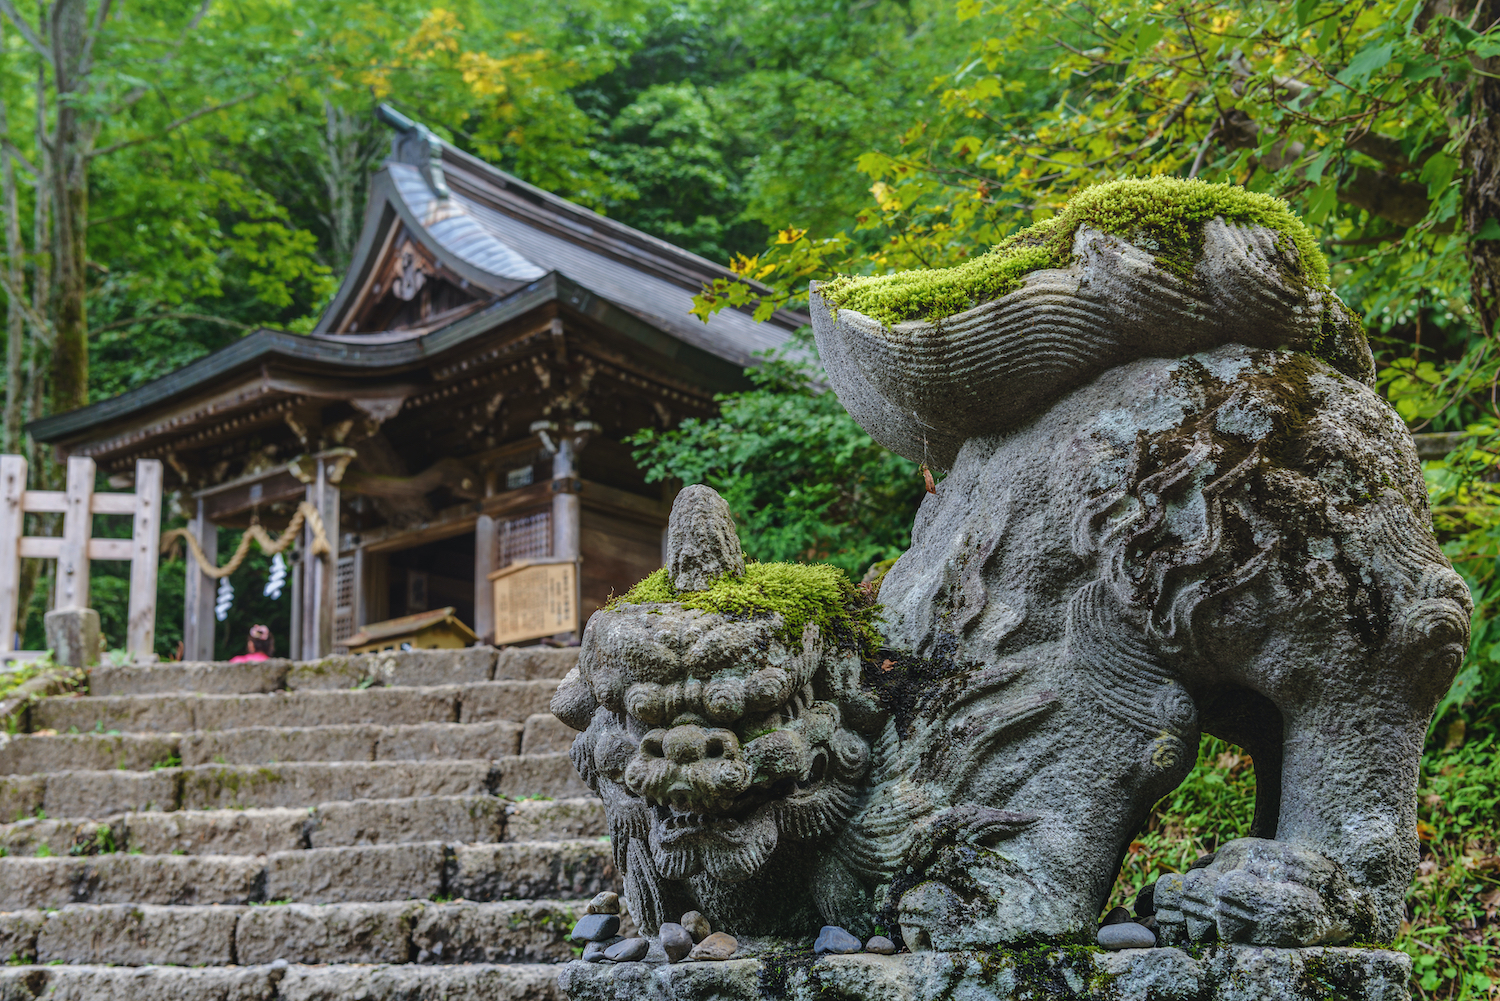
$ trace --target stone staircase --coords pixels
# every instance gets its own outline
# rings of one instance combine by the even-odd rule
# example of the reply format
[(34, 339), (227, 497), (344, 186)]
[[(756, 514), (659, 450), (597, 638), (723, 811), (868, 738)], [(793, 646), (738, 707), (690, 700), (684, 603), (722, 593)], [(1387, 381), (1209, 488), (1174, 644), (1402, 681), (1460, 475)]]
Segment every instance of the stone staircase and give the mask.
[(50, 697), (34, 703), (0, 749), (0, 820), (0, 926), (0, 1000), (237, 1001), (364, 999), (368, 1001), (527, 1001), (558, 998), (555, 965), (576, 955), (566, 937), (590, 896), (617, 887), (603, 810), (576, 774), (566, 752), (574, 734), (549, 714), (549, 700), (577, 650), (475, 648), (243, 664), (195, 663), (92, 670), (89, 693)]

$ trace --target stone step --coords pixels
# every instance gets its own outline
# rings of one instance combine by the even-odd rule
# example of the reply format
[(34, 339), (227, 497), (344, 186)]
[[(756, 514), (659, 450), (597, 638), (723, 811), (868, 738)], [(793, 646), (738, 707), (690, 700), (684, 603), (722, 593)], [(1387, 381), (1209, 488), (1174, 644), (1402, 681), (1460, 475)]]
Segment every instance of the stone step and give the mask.
[(550, 841), (600, 838), (608, 833), (602, 802), (593, 797), (511, 801), (487, 795), (422, 797), (418, 799), (370, 799), (318, 804), (315, 808), (271, 808), (129, 813), (100, 820), (32, 819), (0, 826), (0, 850), (13, 857), (99, 855), (114, 852), (139, 852), (149, 855), (259, 855), (310, 848), (439, 841), (451, 842)]
[(467, 845), (436, 842), (305, 849), (259, 856), (106, 854), (80, 857), (0, 857), (0, 900), (11, 909), (54, 908), (71, 903), (193, 905), (224, 905), (279, 901), (303, 903), (373, 902), (444, 897), (478, 901), (587, 897), (605, 889), (619, 890), (609, 843), (604, 839)]
[(381, 903), (176, 906), (129, 904), (70, 904), (54, 911), (24, 910), (0, 913), (0, 952), (13, 963), (211, 966), (268, 964), (280, 959), (290, 963), (556, 963), (574, 958), (567, 936), (587, 901), (522, 900), (487, 903), (402, 901)]
[(503, 720), (481, 723), (426, 723), (392, 726), (350, 724), (310, 727), (251, 727), (180, 734), (132, 733), (108, 734), (59, 734), (53, 731), (0, 737), (0, 775), (21, 775), (71, 770), (147, 770), (160, 767), (305, 761), (439, 760), (489, 758), (519, 754), (567, 752), (578, 733), (548, 713), (531, 715), (524, 724)]
[(348, 1001), (567, 1001), (556, 985), (559, 966), (544, 964), (391, 965), (290, 965), (274, 964), (222, 967), (20, 966), (0, 967), (0, 998), (4, 1001), (101, 1001)]
[(584, 796), (590, 794), (565, 753), (528, 756), (508, 755), (489, 760), (302, 762), (262, 765), (213, 765), (161, 768), (150, 771), (75, 771), (0, 777), (0, 815), (17, 820), (40, 814), (63, 817), (98, 818), (131, 811), (160, 811), (263, 807), (306, 807), (337, 800), (490, 794), (510, 797), (537, 796), (556, 798)]
[(31, 731), (49, 730), (61, 733), (164, 733), (260, 727), (309, 727), (363, 724), (404, 725), (427, 723), (468, 723), (508, 720), (521, 723), (534, 714), (547, 713), (558, 682), (555, 678), (527, 681), (498, 681), (427, 687), (373, 687), (361, 690), (303, 690), (244, 695), (210, 695), (174, 694), (105, 696), (61, 696), (43, 699), (30, 709)]
[(504, 680), (560, 679), (577, 664), (578, 648), (493, 648), (481, 647), (458, 650), (389, 651), (381, 654), (335, 656), (305, 663), (279, 659), (251, 663), (203, 662), (170, 662), (146, 666), (96, 667), (90, 672), (90, 691), (95, 697), (190, 692), (206, 694), (255, 694), (287, 689), (349, 689), (364, 684), (417, 687)]

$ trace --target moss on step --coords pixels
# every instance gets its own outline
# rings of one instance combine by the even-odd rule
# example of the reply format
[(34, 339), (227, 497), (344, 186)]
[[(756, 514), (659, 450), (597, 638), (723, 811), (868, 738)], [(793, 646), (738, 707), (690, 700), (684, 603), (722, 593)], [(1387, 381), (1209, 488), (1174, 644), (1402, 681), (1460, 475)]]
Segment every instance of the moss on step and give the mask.
[(792, 648), (801, 649), (803, 630), (808, 623), (815, 623), (824, 639), (870, 654), (882, 642), (873, 625), (879, 607), (867, 603), (841, 568), (827, 564), (771, 563), (748, 563), (743, 576), (724, 575), (703, 591), (679, 592), (672, 586), (666, 567), (653, 572), (623, 595), (611, 599), (606, 608), (627, 604), (673, 603), (685, 608), (734, 617), (782, 616), (782, 625), (778, 634)]
[(1259, 225), (1278, 233), (1286, 250), (1294, 250), (1301, 281), (1327, 286), (1329, 267), (1311, 232), (1281, 199), (1230, 185), (1163, 177), (1114, 181), (1093, 186), (1076, 193), (1059, 214), (1008, 237), (989, 252), (954, 268), (912, 271), (873, 277), (842, 276), (821, 286), (818, 292), (831, 307), (852, 309), (890, 325), (910, 319), (938, 320), (1014, 292), (1028, 273), (1068, 265), (1076, 232), (1081, 225), (1122, 238), (1154, 253), (1160, 266), (1183, 277), (1191, 274), (1201, 249), (1203, 224), (1218, 216), (1231, 225)]

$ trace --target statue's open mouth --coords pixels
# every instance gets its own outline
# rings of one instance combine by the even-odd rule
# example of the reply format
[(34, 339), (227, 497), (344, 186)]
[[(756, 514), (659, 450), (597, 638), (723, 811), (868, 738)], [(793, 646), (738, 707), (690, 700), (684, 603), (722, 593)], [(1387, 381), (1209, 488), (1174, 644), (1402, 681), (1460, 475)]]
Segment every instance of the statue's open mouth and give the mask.
[(737, 841), (736, 835), (742, 825), (742, 820), (732, 816), (678, 811), (675, 807), (660, 805), (654, 808), (654, 825), (657, 833), (652, 840), (664, 848), (672, 848), (686, 841), (710, 838)]

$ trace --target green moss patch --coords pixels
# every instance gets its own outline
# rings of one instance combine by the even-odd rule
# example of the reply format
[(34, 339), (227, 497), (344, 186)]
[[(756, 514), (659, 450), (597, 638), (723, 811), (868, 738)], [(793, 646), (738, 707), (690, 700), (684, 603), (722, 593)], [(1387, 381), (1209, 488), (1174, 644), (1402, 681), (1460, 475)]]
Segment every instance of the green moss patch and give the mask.
[(719, 577), (707, 590), (680, 592), (672, 586), (666, 567), (653, 572), (623, 595), (611, 599), (605, 608), (626, 604), (673, 603), (685, 608), (734, 617), (781, 615), (783, 623), (778, 635), (790, 646), (800, 649), (802, 632), (809, 621), (818, 625), (821, 635), (845, 648), (858, 648), (862, 653), (876, 649), (882, 642), (873, 625), (879, 606), (870, 604), (839, 567), (827, 564), (774, 563), (748, 563), (744, 575)]
[(1081, 225), (1125, 239), (1154, 253), (1162, 268), (1184, 277), (1191, 274), (1201, 250), (1203, 223), (1220, 216), (1230, 225), (1259, 225), (1278, 233), (1295, 252), (1302, 281), (1327, 286), (1329, 267), (1311, 232), (1283, 200), (1236, 186), (1164, 177), (1113, 181), (1079, 191), (1057, 215), (1009, 237), (985, 254), (954, 268), (903, 272), (885, 276), (859, 277), (842, 276), (821, 286), (818, 292), (832, 308), (850, 308), (889, 325), (912, 319), (939, 320), (1018, 290), (1025, 275), (1041, 269), (1066, 267), (1070, 261), (1075, 233)]

